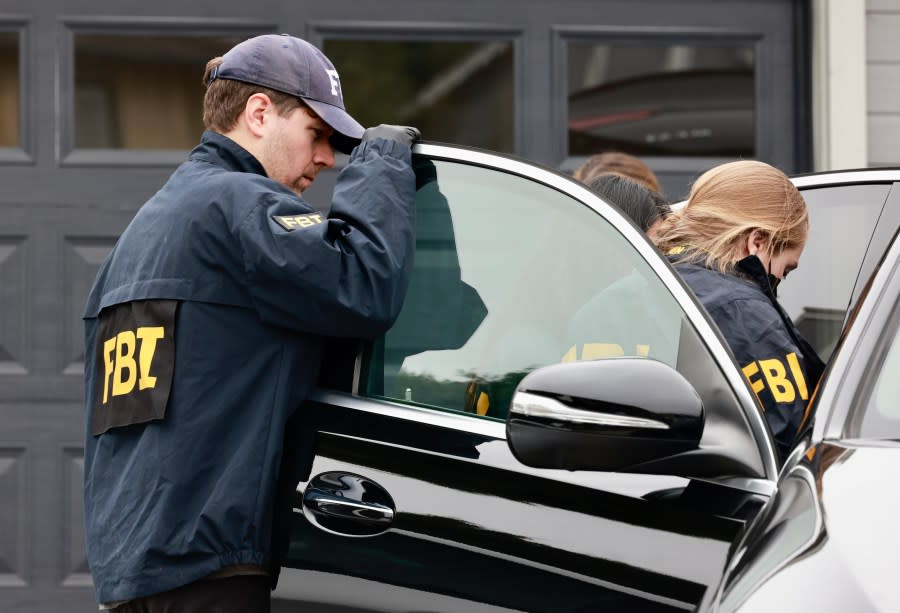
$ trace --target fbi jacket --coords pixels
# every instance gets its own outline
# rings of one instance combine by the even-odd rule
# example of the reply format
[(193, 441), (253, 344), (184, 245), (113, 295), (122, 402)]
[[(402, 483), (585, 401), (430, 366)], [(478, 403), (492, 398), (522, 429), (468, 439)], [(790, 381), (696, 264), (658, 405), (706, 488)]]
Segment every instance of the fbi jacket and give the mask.
[(793, 446), (799, 430), (808, 420), (807, 409), (811, 395), (823, 372), (824, 365), (812, 347), (802, 336), (776, 299), (769, 282), (765, 268), (756, 256), (750, 256), (737, 263), (734, 271), (724, 273), (706, 268), (700, 264), (674, 262), (676, 269), (718, 326), (749, 383), (760, 401), (782, 463)]
[(377, 138), (358, 145), (338, 178), (329, 213), (318, 213), (296, 194), (267, 177), (262, 165), (248, 152), (220, 133), (205, 132), (200, 143), (161, 189), (137, 213), (98, 272), (84, 311), (86, 427), (84, 490), (87, 555), (99, 603), (110, 603), (167, 591), (237, 564), (277, 570), (282, 543), (273, 543), (273, 520), (290, 512), (290, 471), (282, 470), (282, 458), (292, 443), (284, 430), (317, 379), (325, 336), (370, 337), (384, 333), (399, 313), (413, 265), (415, 180), (408, 145)]

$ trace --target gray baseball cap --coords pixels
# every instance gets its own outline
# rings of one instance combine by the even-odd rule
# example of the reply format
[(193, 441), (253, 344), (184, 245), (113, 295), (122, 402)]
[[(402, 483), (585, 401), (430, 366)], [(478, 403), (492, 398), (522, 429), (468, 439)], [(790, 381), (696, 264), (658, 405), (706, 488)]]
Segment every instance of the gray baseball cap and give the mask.
[(285, 34), (268, 34), (258, 36), (241, 42), (224, 54), (222, 63), (210, 73), (209, 83), (218, 78), (236, 80), (265, 87), (300, 98), (336, 132), (331, 141), (334, 148), (348, 154), (359, 142), (364, 131), (363, 126), (350, 116), (345, 110), (338, 73), (329, 59), (316, 47), (304, 40)]

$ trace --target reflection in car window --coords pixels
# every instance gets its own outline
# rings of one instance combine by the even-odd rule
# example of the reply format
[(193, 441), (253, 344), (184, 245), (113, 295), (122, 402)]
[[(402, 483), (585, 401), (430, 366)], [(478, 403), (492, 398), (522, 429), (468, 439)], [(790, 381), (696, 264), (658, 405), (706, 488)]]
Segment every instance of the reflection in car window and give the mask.
[(414, 275), (398, 323), (374, 346), (363, 391), (369, 395), (503, 419), (513, 392), (522, 377), (535, 368), (563, 361), (620, 356), (646, 356), (677, 366), (681, 337), (692, 327), (683, 325), (682, 310), (649, 266), (619, 232), (587, 206), (546, 185), (493, 170), (457, 163), (437, 161), (430, 171), (438, 179), (417, 192), (417, 246)]
[(868, 404), (864, 409), (859, 435), (864, 438), (883, 439), (900, 439), (900, 333), (895, 332), (877, 376)]
[(809, 236), (800, 260), (800, 265), (778, 288), (779, 301), (823, 360), (829, 360), (841, 330), (853, 288), (872, 233), (891, 186), (887, 184), (874, 184), (831, 187), (801, 190), (808, 207), (810, 219)]

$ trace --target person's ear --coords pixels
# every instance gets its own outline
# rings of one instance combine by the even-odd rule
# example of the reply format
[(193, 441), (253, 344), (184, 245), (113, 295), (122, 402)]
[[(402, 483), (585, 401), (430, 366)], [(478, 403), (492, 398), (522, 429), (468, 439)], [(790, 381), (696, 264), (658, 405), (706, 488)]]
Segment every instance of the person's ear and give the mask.
[(747, 237), (746, 244), (747, 252), (751, 255), (756, 255), (765, 252), (765, 247), (768, 242), (768, 235), (765, 231), (758, 229), (753, 229)]
[(262, 136), (268, 120), (268, 115), (271, 111), (273, 106), (269, 97), (263, 93), (255, 93), (249, 97), (245, 105), (242, 115), (245, 122), (250, 133), (258, 137)]

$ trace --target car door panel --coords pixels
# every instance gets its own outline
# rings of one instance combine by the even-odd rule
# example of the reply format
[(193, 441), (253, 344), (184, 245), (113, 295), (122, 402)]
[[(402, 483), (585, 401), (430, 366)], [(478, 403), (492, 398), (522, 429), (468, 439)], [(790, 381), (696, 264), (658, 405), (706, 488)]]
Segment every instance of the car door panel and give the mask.
[[(742, 523), (709, 512), (702, 514), (679, 503), (679, 495), (688, 487), (674, 488), (671, 477), (656, 476), (658, 488), (639, 497), (621, 476), (583, 475), (582, 483), (557, 481), (553, 472), (526, 468), (515, 460), (501, 438), (384, 415), (385, 409), (361, 410), (337, 405), (339, 395), (329, 394), (328, 403), (311, 405), (316, 417), (315, 457), (308, 479), (298, 485), (294, 513), (299, 512), (307, 485), (319, 474), (337, 472), (362, 476), (383, 487), (395, 504), (395, 519), (387, 533), (365, 538), (327, 533), (295, 514), (287, 566), (371, 580), (371, 610), (390, 610), (393, 596), (379, 584), (398, 586), (509, 608), (534, 611), (591, 610), (604, 605), (647, 611), (692, 608), (712, 580), (708, 559), (724, 560), (729, 544)], [(555, 594), (566, 593), (564, 604)]]
[[(719, 576), (731, 542), (776, 473), (770, 438), (749, 389), (716, 331), (680, 280), (630, 221), (578, 184), (545, 169), (483, 153), (418, 145), (431, 179), (418, 193), (416, 263), (406, 303), (393, 329), (356, 353), (351, 377), (346, 358), (325, 362), (325, 381), (338, 383), (342, 392), (319, 390), (303, 410), (300, 445), (309, 455), (296, 491), (285, 577), (275, 595), (318, 606), (342, 606), (365, 610), (465, 610), (476, 605), (526, 611), (691, 610)], [(584, 358), (582, 348), (597, 341), (621, 354), (660, 360), (682, 373), (702, 397), (707, 417), (700, 449), (632, 474), (533, 469), (516, 460), (506, 443), (503, 420), (516, 383), (534, 367)], [(321, 584), (344, 577), (349, 590), (322, 592)], [(339, 519), (323, 516), (330, 507)]]

